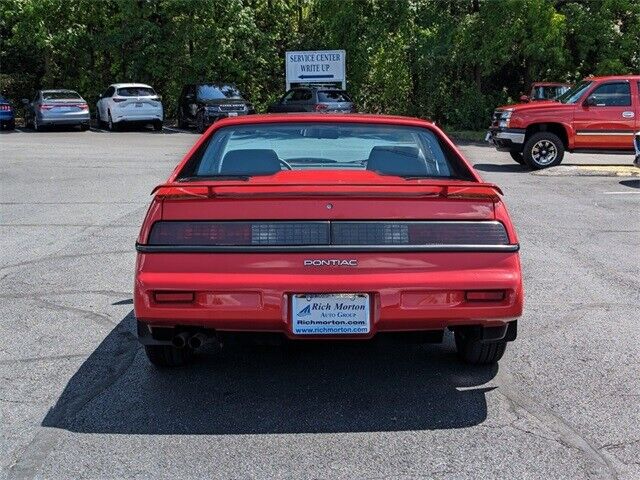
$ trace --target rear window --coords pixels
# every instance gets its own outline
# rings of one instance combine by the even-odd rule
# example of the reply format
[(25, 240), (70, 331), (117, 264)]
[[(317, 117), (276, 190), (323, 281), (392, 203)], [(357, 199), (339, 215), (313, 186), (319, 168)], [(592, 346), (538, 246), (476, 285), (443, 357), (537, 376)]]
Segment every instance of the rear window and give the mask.
[(81, 99), (80, 95), (76, 92), (71, 91), (59, 92), (51, 92), (43, 91), (42, 94), (43, 100), (55, 100), (72, 99), (76, 100)]
[(440, 141), (435, 133), (425, 128), (419, 128), (384, 125), (340, 123), (282, 123), (235, 126), (220, 129), (194, 155), (179, 176), (183, 179), (188, 178), (271, 175), (283, 170), (370, 170), (382, 175), (409, 177), (468, 178), (469, 174), (459, 163), (457, 157)]
[(127, 97), (150, 96), (156, 95), (156, 92), (152, 88), (148, 87), (126, 87), (117, 89), (117, 96)]
[(319, 102), (352, 102), (352, 101), (348, 94), (344, 91), (335, 91), (330, 90), (326, 91), (317, 91), (318, 97)]

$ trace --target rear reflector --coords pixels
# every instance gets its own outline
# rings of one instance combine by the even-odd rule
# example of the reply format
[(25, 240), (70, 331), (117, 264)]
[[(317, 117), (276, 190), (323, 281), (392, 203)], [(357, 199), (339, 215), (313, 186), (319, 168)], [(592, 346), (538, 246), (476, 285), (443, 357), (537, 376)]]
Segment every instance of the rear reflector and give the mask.
[(154, 292), (154, 300), (159, 303), (189, 303), (193, 302), (195, 297), (194, 292)]
[(335, 222), (325, 221), (228, 222), (192, 221), (160, 221), (153, 224), (147, 245), (166, 246), (256, 246), (279, 246), (376, 247), (445, 247), (449, 246), (460, 247), (509, 246), (508, 236), (503, 224), (496, 221), (441, 221), (377, 222), (365, 221), (357, 222), (339, 221)]
[(480, 290), (476, 291), (469, 291), (465, 292), (465, 297), (466, 301), (474, 302), (477, 301), (483, 302), (484, 301), (500, 301), (504, 300), (506, 296), (506, 292), (503, 290)]
[(9, 105), (0, 105), (0, 111), (9, 111), (11, 110), (11, 106)]

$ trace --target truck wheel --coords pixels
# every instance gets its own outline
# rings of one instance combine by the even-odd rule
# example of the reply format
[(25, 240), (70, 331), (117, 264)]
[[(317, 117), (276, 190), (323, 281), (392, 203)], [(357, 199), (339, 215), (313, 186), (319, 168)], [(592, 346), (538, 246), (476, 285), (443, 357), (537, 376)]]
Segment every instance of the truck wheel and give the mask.
[(196, 119), (196, 128), (198, 133), (203, 133), (206, 129), (203, 112), (198, 112)]
[(523, 165), (524, 163), (523, 154), (520, 152), (510, 152), (510, 155), (513, 160), (519, 164)]
[(193, 350), (189, 347), (177, 348), (170, 345), (145, 345), (145, 352), (150, 362), (157, 367), (175, 367), (187, 365), (192, 362), (194, 354)]
[(538, 132), (530, 137), (525, 144), (523, 154), (524, 161), (531, 169), (542, 169), (558, 165), (562, 162), (565, 150), (561, 139), (555, 134), (548, 132)]
[(471, 338), (465, 338), (461, 332), (455, 332), (455, 341), (457, 353), (460, 359), (469, 364), (480, 365), (492, 364), (498, 362), (502, 357), (506, 349), (506, 340), (501, 340), (486, 342), (481, 342), (480, 340)]

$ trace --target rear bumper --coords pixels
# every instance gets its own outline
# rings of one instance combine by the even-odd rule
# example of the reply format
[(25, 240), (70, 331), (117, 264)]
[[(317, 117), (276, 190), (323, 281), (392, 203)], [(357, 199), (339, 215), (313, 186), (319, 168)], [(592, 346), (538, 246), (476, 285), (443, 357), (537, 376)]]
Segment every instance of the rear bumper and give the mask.
[[(265, 256), (247, 254), (242, 256), (242, 268), (232, 268), (238, 264), (238, 254), (138, 253), (134, 300), (135, 314), (139, 321), (155, 326), (196, 326), (222, 331), (245, 332), (278, 332), (295, 339), (291, 326), (291, 298), (294, 293), (369, 293), (371, 303), (371, 332), (356, 338), (370, 338), (379, 332), (424, 331), (464, 325), (501, 326), (520, 317), (523, 307), (523, 294), (518, 254), (513, 252), (475, 253), (357, 254), (359, 267), (353, 268), (324, 267), (307, 269), (300, 266), (308, 255), (298, 254)], [(505, 300), (488, 302), (469, 302), (464, 299), (466, 290), (506, 290)], [(187, 303), (156, 303), (154, 296), (155, 292), (194, 292), (194, 301)]]
[(60, 114), (59, 115), (53, 114), (46, 114), (38, 113), (38, 122), (42, 125), (74, 125), (89, 124), (90, 120), (90, 115), (88, 111), (83, 112)]
[(205, 124), (209, 125), (213, 123), (218, 120), (226, 118), (249, 115), (247, 114), (251, 113), (247, 111), (240, 111), (236, 112), (204, 112), (204, 118)]

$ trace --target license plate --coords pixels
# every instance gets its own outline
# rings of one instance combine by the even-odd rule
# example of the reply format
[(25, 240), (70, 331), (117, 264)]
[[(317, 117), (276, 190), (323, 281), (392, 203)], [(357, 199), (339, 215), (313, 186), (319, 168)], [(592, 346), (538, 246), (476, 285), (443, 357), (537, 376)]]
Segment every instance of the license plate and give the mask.
[(236, 112), (228, 112), (228, 116), (230, 117), (234, 117), (238, 116), (238, 113)]
[(73, 109), (70, 107), (58, 107), (59, 111), (69, 111)]
[(488, 142), (491, 140), (491, 133), (490, 131), (488, 132), (487, 133), (485, 137), (485, 141)]
[(297, 335), (342, 335), (365, 334), (370, 333), (370, 303), (368, 294), (359, 293), (355, 294), (293, 294), (292, 299), (292, 332)]
[(139, 102), (140, 103), (135, 103), (135, 107), (138, 108), (143, 107), (143, 103)]

